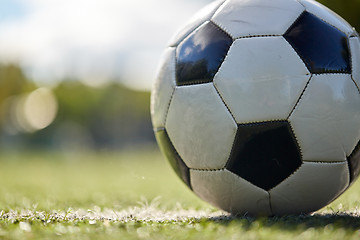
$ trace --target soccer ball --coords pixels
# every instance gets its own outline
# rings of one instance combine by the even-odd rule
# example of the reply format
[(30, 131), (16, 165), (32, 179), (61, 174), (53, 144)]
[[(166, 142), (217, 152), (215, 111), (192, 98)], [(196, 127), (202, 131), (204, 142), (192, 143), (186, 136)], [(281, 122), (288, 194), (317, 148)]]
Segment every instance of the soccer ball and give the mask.
[(347, 22), (326, 7), (312, 0), (220, 0), (212, 3), (197, 14), (171, 41), (164, 54), (152, 92), (151, 103), (152, 121), (158, 144), (177, 174), (190, 189), (202, 199), (233, 214), (265, 215), (263, 216), (309, 213), (324, 207), (344, 192), (360, 174), (360, 44), (359, 35)]

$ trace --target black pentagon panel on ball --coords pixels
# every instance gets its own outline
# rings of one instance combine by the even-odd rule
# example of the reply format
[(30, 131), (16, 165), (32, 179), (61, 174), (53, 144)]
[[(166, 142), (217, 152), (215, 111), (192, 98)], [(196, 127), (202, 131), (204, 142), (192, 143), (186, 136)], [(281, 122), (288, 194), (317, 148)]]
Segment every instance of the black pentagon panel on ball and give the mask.
[(305, 11), (288, 30), (284, 35), (284, 38), (288, 41), (303, 60), (310, 72), (315, 74), (330, 73), (351, 73), (350, 54), (347, 35), (346, 34), (312, 14)]
[(186, 185), (191, 189), (190, 176), (190, 171), (189, 169), (179, 155), (173, 145), (165, 129), (163, 130), (159, 130), (155, 132), (155, 135), (160, 148), (168, 160), (175, 172)]
[(178, 86), (206, 83), (212, 82), (214, 76), (218, 70), (224, 59), (233, 41), (231, 37), (225, 32), (212, 22), (206, 22), (189, 36), (178, 46), (176, 54), (177, 61), (176, 66), (176, 82)]
[(350, 184), (351, 184), (357, 179), (360, 174), (360, 142), (359, 142), (352, 153), (348, 158), (349, 167), (350, 173)]
[(239, 124), (238, 129), (230, 158), (226, 166), (227, 169), (253, 184), (267, 191), (273, 188), (296, 171), (302, 164), (300, 150), (289, 123), (285, 121), (281, 121), (265, 122), (249, 124)]

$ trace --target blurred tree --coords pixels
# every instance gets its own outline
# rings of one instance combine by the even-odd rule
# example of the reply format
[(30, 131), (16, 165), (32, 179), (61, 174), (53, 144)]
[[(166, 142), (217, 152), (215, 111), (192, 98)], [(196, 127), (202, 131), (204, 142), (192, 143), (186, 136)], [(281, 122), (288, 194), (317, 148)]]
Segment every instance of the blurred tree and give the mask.
[[(56, 128), (73, 132), (68, 134), (75, 138), (83, 139), (83, 136), (76, 136), (72, 135), (76, 130), (79, 134), (87, 134), (86, 138), (90, 136), (93, 147), (104, 148), (120, 148), (133, 145), (135, 146), (142, 143), (154, 142), (154, 140), (151, 123), (149, 107), (150, 103), (150, 93), (131, 90), (117, 83), (112, 83), (107, 86), (100, 88), (93, 88), (85, 85), (77, 81), (65, 81), (53, 90), (57, 97), (59, 106), (59, 110), (57, 118), (49, 130), (53, 129), (56, 133)], [(60, 127), (65, 124), (68, 127)]]
[(4, 126), (5, 119), (8, 112), (7, 106), (3, 105), (7, 100), (14, 96), (18, 96), (25, 93), (28, 93), (36, 89), (36, 85), (27, 78), (20, 67), (18, 65), (10, 64), (6, 65), (0, 64), (0, 130), (2, 130)]
[(0, 102), (2, 102), (7, 98), (10, 96), (16, 95), (32, 91), (36, 88), (35, 84), (29, 81), (19, 66), (17, 65), (9, 64), (11, 65), (0, 65)]

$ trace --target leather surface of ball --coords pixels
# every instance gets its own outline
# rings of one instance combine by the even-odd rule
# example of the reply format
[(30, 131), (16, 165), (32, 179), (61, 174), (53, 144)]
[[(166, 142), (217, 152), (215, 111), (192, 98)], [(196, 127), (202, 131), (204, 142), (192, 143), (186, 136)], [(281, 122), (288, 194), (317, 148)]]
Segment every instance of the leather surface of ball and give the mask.
[(264, 216), (311, 213), (325, 206), (341, 195), (358, 177), (360, 170), (360, 43), (358, 33), (342, 18), (324, 6), (312, 0), (218, 0), (205, 7), (174, 35), (164, 53), (152, 91), (151, 100), (151, 111), (154, 130), (160, 148), (177, 174), (190, 189), (202, 199), (232, 214)]

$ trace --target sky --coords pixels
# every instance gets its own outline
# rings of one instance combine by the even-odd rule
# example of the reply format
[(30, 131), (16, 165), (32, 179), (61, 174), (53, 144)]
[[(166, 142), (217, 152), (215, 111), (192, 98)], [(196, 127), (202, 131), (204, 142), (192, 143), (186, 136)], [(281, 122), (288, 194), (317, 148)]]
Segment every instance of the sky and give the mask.
[(121, 79), (131, 87), (143, 89), (150, 89), (155, 76), (157, 65), (168, 41), (178, 28), (184, 25), (189, 18), (209, 2), (209, 0), (72, 0), (0, 0), (0, 62), (11, 63), (18, 63), (25, 70), (29, 77), (41, 85), (51, 85), (65, 78), (71, 78), (80, 79), (90, 85), (98, 86), (111, 79)]

